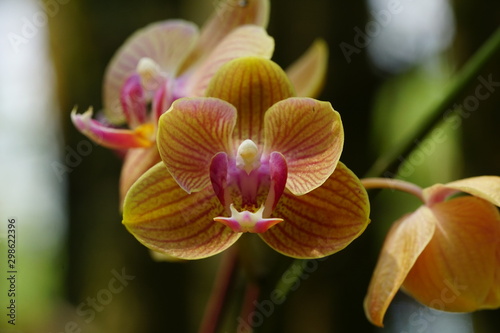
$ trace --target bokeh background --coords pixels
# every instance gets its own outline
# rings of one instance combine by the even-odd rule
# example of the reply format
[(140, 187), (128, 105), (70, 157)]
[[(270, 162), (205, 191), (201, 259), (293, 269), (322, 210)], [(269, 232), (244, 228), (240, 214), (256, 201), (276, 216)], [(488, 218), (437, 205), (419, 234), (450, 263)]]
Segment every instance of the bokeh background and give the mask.
[[(118, 47), (136, 30), (152, 22), (172, 18), (183, 18), (201, 25), (223, 0), (47, 0), (0, 0), (0, 278), (0, 331), (29, 333), (92, 332), (197, 332), (221, 256), (204, 260), (184, 263), (154, 262), (146, 250), (122, 227), (118, 204), (118, 182), (121, 160), (115, 153), (91, 143), (71, 125), (69, 113), (76, 104), (81, 111), (92, 105), (98, 110), (101, 106), (102, 79), (107, 64)], [(290, 65), (318, 37), (325, 39), (330, 47), (328, 75), (324, 90), (319, 99), (330, 101), (342, 115), (346, 138), (342, 161), (361, 177), (380, 154), (395, 145), (416, 126), (435, 101), (441, 97), (450, 78), (500, 25), (500, 2), (493, 0), (408, 0), (392, 1), (272, 0), (268, 33), (276, 39), (276, 49), (273, 60), (284, 67)], [(362, 302), (384, 236), (392, 221), (419, 203), (406, 194), (383, 190), (372, 197), (372, 223), (364, 234), (346, 249), (313, 267), (282, 305), (277, 305), (256, 332), (316, 333), (331, 332), (497, 332), (500, 325), (499, 311), (483, 311), (473, 314), (447, 314), (423, 308), (403, 294), (399, 294), (390, 309), (384, 329), (375, 328), (364, 318)], [(500, 87), (466, 117), (454, 116), (442, 124), (447, 140), (438, 144), (431, 140), (414, 142), (421, 150), (407, 158), (399, 177), (423, 186), (465, 177), (500, 173)], [(6, 224), (10, 216), (17, 220), (17, 321), (15, 326), (6, 324)], [(264, 248), (263, 298), (269, 293), (291, 261)], [(496, 82), (500, 81), (500, 55), (496, 55), (480, 73), (486, 79), (490, 74)], [(110, 284), (116, 275), (128, 275), (119, 291)], [(480, 82), (476, 79), (456, 103), (461, 104)], [(237, 313), (225, 321), (226, 333), (238, 323)], [(384, 17), (383, 12), (397, 4), (397, 13)]]

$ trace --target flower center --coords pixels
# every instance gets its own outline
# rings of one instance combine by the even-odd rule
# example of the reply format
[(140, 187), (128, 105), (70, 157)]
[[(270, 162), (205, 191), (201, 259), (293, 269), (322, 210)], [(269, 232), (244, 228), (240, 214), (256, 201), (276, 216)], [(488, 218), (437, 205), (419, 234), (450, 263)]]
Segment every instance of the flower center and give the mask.
[(226, 208), (226, 213), (231, 217), (215, 217), (215, 221), (225, 224), (236, 232), (244, 232), (261, 233), (266, 231), (271, 227), (283, 220), (270, 217), (285, 188), (287, 176), (287, 166), (284, 157), (279, 153), (273, 152), (266, 158), (262, 159), (258, 146), (251, 140), (245, 140), (240, 145), (234, 158), (228, 157), (226, 153), (219, 153), (213, 157), (210, 168), (212, 186), (222, 205)]

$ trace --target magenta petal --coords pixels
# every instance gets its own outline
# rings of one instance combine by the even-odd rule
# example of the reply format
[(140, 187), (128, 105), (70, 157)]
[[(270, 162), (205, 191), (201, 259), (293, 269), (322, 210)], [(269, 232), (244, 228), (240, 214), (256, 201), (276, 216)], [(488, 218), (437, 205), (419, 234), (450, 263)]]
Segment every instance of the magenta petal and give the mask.
[(72, 122), (79, 131), (97, 143), (111, 149), (118, 149), (141, 148), (153, 146), (154, 140), (154, 125), (150, 124), (145, 124), (140, 126), (133, 130), (112, 128), (102, 124), (92, 118), (92, 108), (82, 114), (76, 114), (76, 109), (73, 109), (71, 116)]
[(125, 116), (130, 127), (134, 128), (135, 127), (146, 122), (146, 102), (145, 94), (142, 87), (141, 82), (140, 76), (138, 74), (134, 74), (127, 79), (122, 87), (120, 96), (120, 100)]
[(228, 198), (228, 194), (226, 190), (227, 186), (228, 164), (228, 158), (226, 153), (220, 152), (215, 155), (212, 159), (210, 166), (210, 178), (215, 195), (218, 197), (223, 206), (227, 208), (230, 201)]
[(277, 152), (273, 152), (270, 156), (269, 163), (269, 169), (271, 184), (269, 192), (266, 201), (263, 216), (269, 216), (272, 212), (278, 203), (280, 198), (284, 191), (286, 185), (287, 179), (287, 164), (285, 159), (282, 154)]
[(152, 103), (152, 108), (153, 112), (152, 119), (155, 124), (158, 123), (159, 117), (169, 109), (174, 99), (173, 93), (175, 80), (171, 79), (167, 79), (162, 85), (155, 93)]

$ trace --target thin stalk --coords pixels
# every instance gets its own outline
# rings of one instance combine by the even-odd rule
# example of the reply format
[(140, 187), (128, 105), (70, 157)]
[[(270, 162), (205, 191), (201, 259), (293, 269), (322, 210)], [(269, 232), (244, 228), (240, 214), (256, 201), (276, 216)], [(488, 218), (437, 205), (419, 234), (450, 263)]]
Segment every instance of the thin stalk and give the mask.
[(237, 247), (233, 247), (224, 252), (220, 265), (212, 290), (210, 298), (206, 306), (204, 316), (198, 333), (216, 333), (219, 326), (222, 320), (223, 311), (229, 297), (229, 291), (233, 286), (237, 270), (239, 266), (238, 259)]
[(243, 301), (242, 306), (240, 317), (247, 325), (245, 325), (245, 333), (253, 333), (255, 328), (251, 326), (253, 318), (252, 317), (252, 312), (254, 312), (256, 303), (258, 299), (260, 292), (260, 288), (258, 284), (251, 281), (248, 281)]
[(421, 140), (443, 119), (445, 112), (452, 108), (454, 103), (456, 103), (469, 85), (471, 81), (477, 77), (480, 71), (488, 61), (492, 59), (496, 53), (500, 50), (500, 27), (493, 34), (471, 58), (454, 77), (443, 94), (444, 97), (434, 105), (420, 125), (395, 147), (380, 156), (365, 175), (365, 177), (378, 177), (387, 174), (394, 175), (401, 161), (407, 157), (415, 147), (415, 140)]
[(405, 181), (397, 179), (383, 178), (379, 178), (373, 177), (371, 178), (364, 178), (360, 180), (363, 185), (367, 190), (372, 189), (384, 189), (382, 188), (397, 190), (401, 191), (406, 192), (415, 196), (423, 202), (425, 202), (423, 197), (422, 188), (415, 184)]

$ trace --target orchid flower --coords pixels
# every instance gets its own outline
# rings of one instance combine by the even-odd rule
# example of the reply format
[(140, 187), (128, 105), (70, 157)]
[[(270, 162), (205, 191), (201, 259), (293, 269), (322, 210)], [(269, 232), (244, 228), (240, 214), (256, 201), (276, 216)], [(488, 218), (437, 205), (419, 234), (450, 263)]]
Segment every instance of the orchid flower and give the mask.
[[(182, 97), (203, 96), (207, 85), (213, 75), (221, 65), (232, 59), (243, 56), (259, 56), (271, 58), (274, 47), (274, 40), (265, 32), (269, 16), (269, 0), (251, 0), (243, 3), (228, 0), (219, 2), (216, 11), (199, 32), (193, 23), (181, 20), (169, 20), (151, 24), (132, 35), (118, 51), (109, 64), (105, 75), (103, 88), (105, 121), (94, 120), (92, 107), (83, 114), (77, 114), (75, 108), (71, 115), (74, 125), (84, 134), (97, 143), (112, 149), (125, 150), (126, 154), (120, 182), (120, 193), (122, 198), (135, 180), (144, 172), (160, 160), (155, 143), (158, 119), (170, 106), (173, 101)], [(322, 40), (315, 42), (305, 55), (290, 67), (290, 74), (303, 96), (318, 94), (325, 75), (327, 50)]]
[[(385, 313), (400, 286), (406, 292), (424, 305), (441, 310), (455, 312), (468, 312), (484, 309), (498, 308), (500, 304), (500, 214), (496, 206), (500, 206), (500, 177), (492, 176), (482, 176), (455, 181), (444, 185), (438, 184), (425, 189), (418, 195), (425, 204), (414, 212), (399, 219), (391, 228), (387, 236), (369, 286), (365, 302), (365, 311), (369, 320), (377, 326), (382, 326)], [(458, 192), (468, 193), (470, 196), (449, 197)]]
[(344, 248), (364, 231), (369, 221), (369, 204), (367, 194), (357, 177), (339, 161), (343, 145), (343, 129), (340, 117), (330, 104), (309, 98), (294, 97), (293, 86), (282, 69), (272, 61), (257, 57), (246, 57), (233, 60), (224, 65), (211, 80), (206, 98), (185, 98), (177, 100), (160, 119), (157, 140), (162, 161), (146, 172), (130, 189), (124, 202), (123, 223), (138, 240), (152, 250), (180, 259), (199, 259), (217, 254), (235, 243), (243, 232), (256, 233), (272, 248), (285, 255), (298, 258), (315, 258), (327, 256)]

